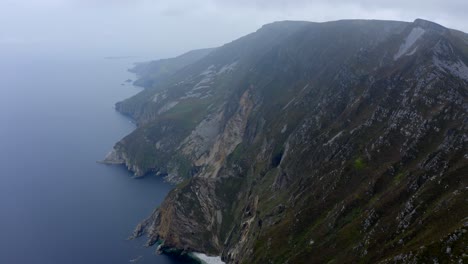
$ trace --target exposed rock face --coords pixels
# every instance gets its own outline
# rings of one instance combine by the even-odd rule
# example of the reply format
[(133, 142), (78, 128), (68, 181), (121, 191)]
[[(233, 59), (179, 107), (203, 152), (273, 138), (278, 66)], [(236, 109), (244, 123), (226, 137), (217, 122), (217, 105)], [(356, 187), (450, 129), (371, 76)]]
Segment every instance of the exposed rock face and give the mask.
[[(159, 85), (148, 88), (139, 95), (118, 104), (118, 109), (138, 120), (138, 129), (117, 144), (109, 161), (124, 162), (134, 171), (168, 174), (182, 182), (168, 196), (159, 209), (137, 227), (134, 236), (148, 234), (150, 245), (162, 240), (161, 251), (194, 251), (221, 256), (228, 263), (412, 263), (461, 263), (466, 260), (468, 217), (468, 156), (467, 152), (468, 106), (468, 36), (425, 20), (417, 20), (413, 23), (378, 21), (343, 21), (323, 23), (283, 22), (266, 25), (256, 32), (217, 49), (195, 62), (174, 73)], [(168, 109), (164, 108), (172, 102), (179, 102)]]
[(249, 115), (252, 110), (253, 105), (250, 96), (249, 89), (243, 93), (240, 99), (238, 108), (234, 115), (227, 121), (223, 132), (218, 135), (214, 143), (208, 153), (204, 156), (195, 161), (195, 165), (199, 166), (203, 166), (203, 170), (197, 176), (201, 177), (216, 178), (220, 169), (224, 164), (226, 157), (232, 153), (237, 146), (237, 145), (241, 143), (244, 135)]

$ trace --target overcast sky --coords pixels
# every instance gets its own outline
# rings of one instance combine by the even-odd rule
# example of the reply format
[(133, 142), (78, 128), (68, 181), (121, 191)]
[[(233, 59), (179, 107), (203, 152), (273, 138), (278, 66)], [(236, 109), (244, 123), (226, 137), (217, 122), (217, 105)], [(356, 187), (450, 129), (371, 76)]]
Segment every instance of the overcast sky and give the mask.
[(422, 18), (437, 22), (445, 26), (468, 32), (468, 0), (308, 0), (185, 0), (0, 0), (0, 52), (21, 53), (68, 54), (96, 56), (126, 56), (163, 57), (172, 56), (191, 49), (218, 46), (254, 31), (264, 24), (280, 20), (304, 20), (317, 22), (342, 19), (361, 18), (412, 21), (416, 18)]

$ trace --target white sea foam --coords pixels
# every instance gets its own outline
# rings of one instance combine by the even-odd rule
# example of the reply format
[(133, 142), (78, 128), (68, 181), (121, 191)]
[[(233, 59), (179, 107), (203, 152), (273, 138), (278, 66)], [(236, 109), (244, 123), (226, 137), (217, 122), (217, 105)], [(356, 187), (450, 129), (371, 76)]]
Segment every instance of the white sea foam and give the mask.
[(225, 264), (221, 259), (221, 257), (219, 256), (208, 256), (202, 253), (195, 253), (197, 252), (192, 253), (194, 257), (195, 257), (202, 261), (203, 263), (208, 264)]

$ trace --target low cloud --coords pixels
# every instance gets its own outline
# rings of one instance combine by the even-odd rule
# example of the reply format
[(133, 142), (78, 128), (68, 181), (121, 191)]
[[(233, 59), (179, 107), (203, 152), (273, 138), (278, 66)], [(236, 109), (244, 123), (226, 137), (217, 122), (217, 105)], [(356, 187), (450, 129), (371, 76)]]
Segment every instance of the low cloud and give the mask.
[(189, 49), (217, 46), (254, 31), (264, 24), (280, 20), (305, 20), (318, 22), (343, 19), (378, 19), (412, 21), (417, 18), (427, 19), (449, 27), (468, 32), (468, 17), (465, 13), (468, 8), (468, 1), (463, 0), (410, 0), (357, 0), (353, 1), (347, 0), (238, 0), (234, 1), (220, 0), (99, 0), (2, 0), (0, 4), (0, 44), (13, 46), (22, 42), (20, 35), (28, 39), (45, 39), (44, 47), (87, 53), (113, 55), (136, 55), (171, 56)]

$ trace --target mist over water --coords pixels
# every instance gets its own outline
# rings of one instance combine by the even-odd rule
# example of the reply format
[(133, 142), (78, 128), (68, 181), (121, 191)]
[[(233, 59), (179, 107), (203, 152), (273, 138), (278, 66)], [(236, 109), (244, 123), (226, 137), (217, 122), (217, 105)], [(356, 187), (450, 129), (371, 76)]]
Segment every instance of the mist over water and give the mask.
[(112, 147), (114, 143), (133, 130), (135, 125), (113, 109), (114, 103), (137, 93), (139, 89), (128, 84), (120, 85), (126, 80), (135, 77), (126, 71), (137, 58), (131, 58), (110, 60), (102, 58), (85, 59), (81, 58), (26, 56), (3, 54), (0, 65), (0, 263), (129, 263), (129, 260), (143, 256), (138, 263), (182, 263), (164, 256), (154, 255), (155, 248), (143, 248), (145, 239), (126, 241), (135, 226), (158, 206), (172, 187), (154, 176), (136, 180), (124, 168), (97, 164)]

